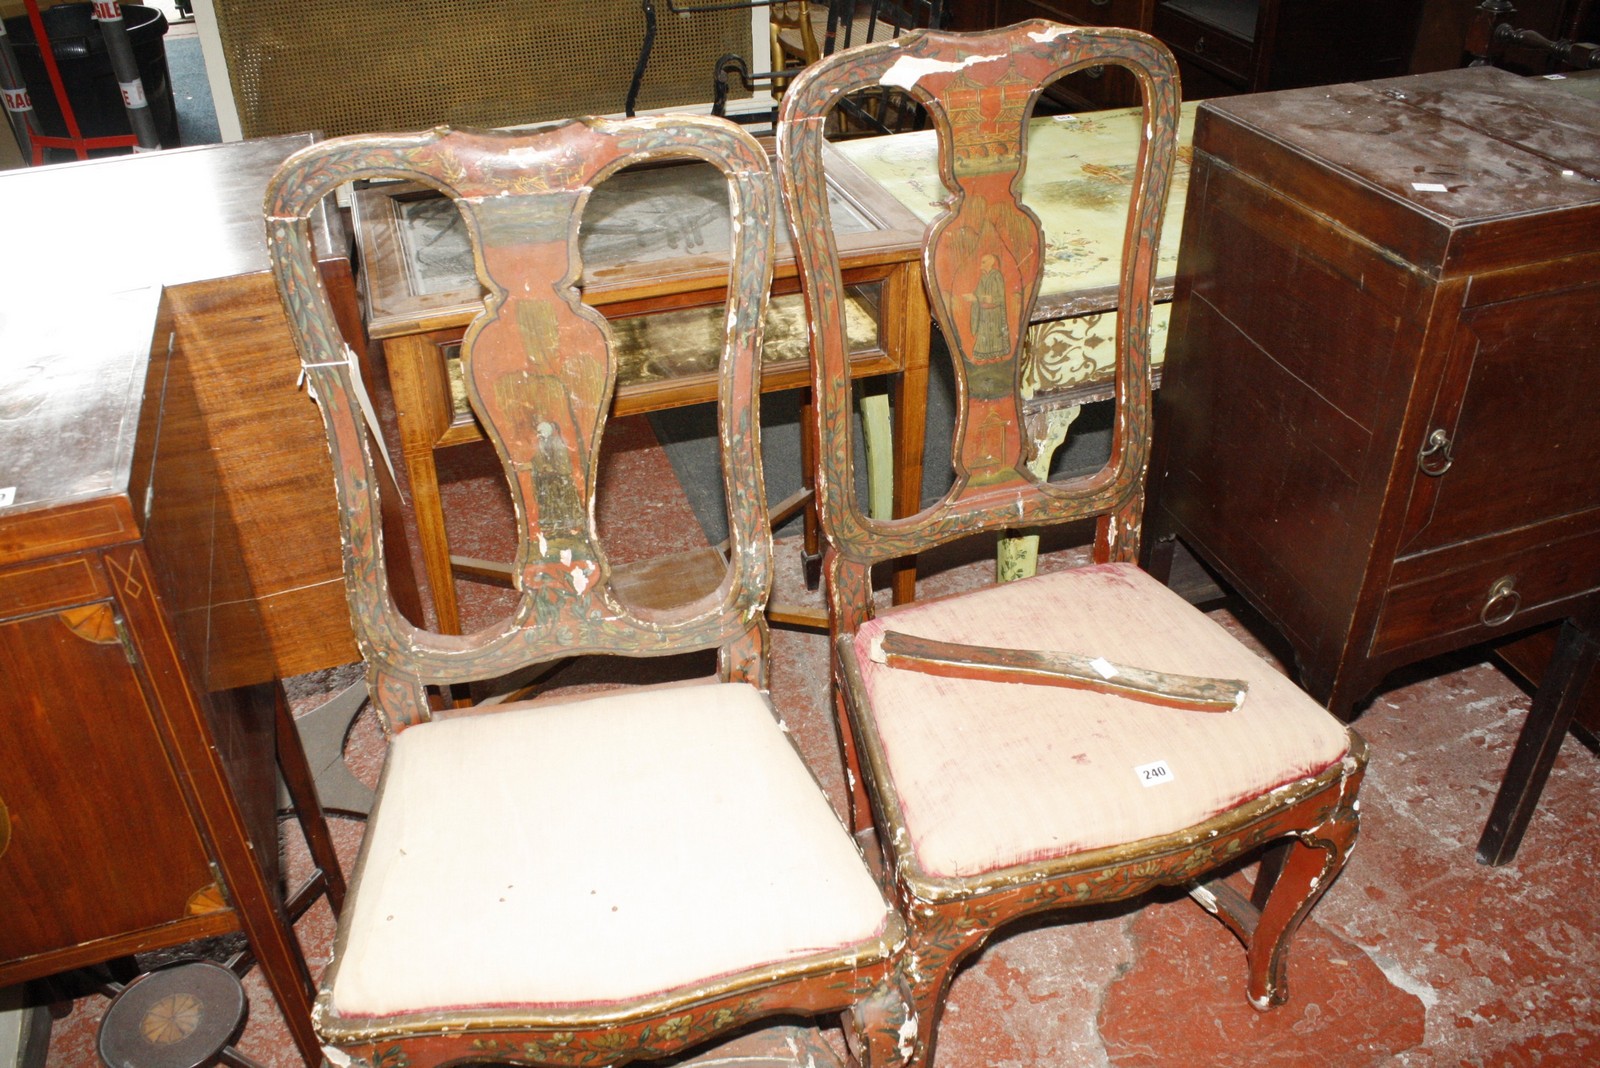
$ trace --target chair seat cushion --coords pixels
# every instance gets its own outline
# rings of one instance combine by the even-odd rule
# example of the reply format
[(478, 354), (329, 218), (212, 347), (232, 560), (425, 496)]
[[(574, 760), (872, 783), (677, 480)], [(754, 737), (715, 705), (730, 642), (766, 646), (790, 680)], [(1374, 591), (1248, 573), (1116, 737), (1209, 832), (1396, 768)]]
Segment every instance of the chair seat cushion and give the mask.
[(568, 704), (506, 705), (503, 712), (418, 724), (393, 739), (343, 927), (331, 996), (332, 1012), (345, 1020), (487, 1005), (555, 1009), (627, 1001), (739, 972), (873, 943), (888, 930), (890, 912), (853, 841), (776, 720), (764, 695), (746, 684), (710, 684), (631, 691)]
[[(932, 879), (967, 877), (1181, 831), (1278, 788), (1324, 771), (1349, 752), (1348, 730), (1278, 671), (1177, 595), (1134, 566), (1117, 564), (1058, 572), (887, 611), (858, 631), (853, 647), (917, 869)], [(1131, 667), (1244, 680), (1249, 688), (1241, 707), (1219, 714), (1162, 707), (1106, 693), (1037, 685), (944, 678), (873, 662), (872, 645), (883, 629), (966, 644), (1075, 653)]]

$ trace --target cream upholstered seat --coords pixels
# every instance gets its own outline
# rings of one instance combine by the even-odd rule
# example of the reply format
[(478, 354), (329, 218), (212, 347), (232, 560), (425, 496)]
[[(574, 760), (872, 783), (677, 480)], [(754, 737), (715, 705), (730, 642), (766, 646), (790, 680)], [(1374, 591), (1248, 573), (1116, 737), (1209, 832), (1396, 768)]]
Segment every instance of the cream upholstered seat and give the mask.
[[(330, 139), (294, 155), (268, 186), (268, 242), (307, 378), (328, 429), (344, 544), (346, 589), (373, 703), (391, 739), (375, 805), (312, 1022), (333, 1063), (408, 1066), (489, 1062), (616, 1065), (666, 1055), (777, 1016), (837, 1015), (865, 1068), (899, 1065), (910, 1046), (900, 956), (906, 929), (766, 700), (766, 616), (772, 557), (758, 441), (759, 353), (770, 282), (775, 205), (767, 152), (724, 119), (677, 116), (622, 121), (588, 120), (527, 132), (436, 131)], [(465, 635), (433, 633), (401, 615), (388, 594), (373, 455), (358, 375), (316, 271), (309, 219), (324, 197), (349, 180), (387, 177), (430, 184), (454, 201), (470, 237), (485, 304), (461, 342), (462, 383), (473, 414), (498, 454), (516, 514), (515, 603), (506, 616)], [(685, 561), (658, 557), (626, 576), (611, 566), (595, 524), (599, 452), (620, 366), (608, 323), (580, 300), (580, 220), (594, 186), (629, 164), (710, 163), (725, 178), (732, 235), (717, 389), (721, 472), (729, 534), (725, 558), (707, 545)], [(435, 714), (470, 683), (492, 684), (533, 664), (593, 653), (632, 657), (715, 651), (718, 677), (709, 683), (625, 687), (631, 668), (619, 667), (616, 690), (569, 700), (556, 694)]]
[[(863, 692), (909, 836), (910, 853), (904, 857), (926, 881), (977, 876), (1049, 858), (1065, 858), (1183, 831), (1229, 811), (1242, 800), (1314, 778), (1350, 756), (1348, 731), (1291, 681), (1170, 590), (1132, 564), (1108, 564), (1050, 573), (956, 597), (919, 602), (886, 610), (857, 630), (853, 647)], [(1175, 674), (1221, 676), (1246, 682), (1246, 696), (1238, 708), (1219, 714), (1170, 708), (1088, 690), (942, 677), (888, 667), (874, 659), (873, 648), (884, 629), (966, 644), (1027, 650), (1046, 640), (1051, 647)], [(1168, 770), (1153, 787), (1134, 770), (1160, 763)]]
[(492, 715), (433, 721), (396, 736), (385, 771), (383, 801), (368, 832), (348, 931), (319, 1027), (332, 1031), (344, 1020), (448, 1010), (465, 1005), (518, 1006), (553, 1016), (666, 995), (755, 968), (782, 968), (885, 940), (893, 922), (877, 886), (778, 724), (764, 696), (748, 684), (714, 684), (633, 691), (577, 703), (506, 706)]
[[(834, 681), (857, 829), (875, 829), (909, 930), (908, 958), (918, 1035), (913, 1064), (931, 1060), (939, 1015), (955, 968), (1005, 922), (1034, 912), (1130, 898), (1161, 884), (1183, 884), (1247, 944), (1246, 994), (1261, 1009), (1287, 998), (1287, 945), (1354, 847), (1365, 743), (1219, 626), (1137, 568), (1151, 419), (1150, 330), (1158, 238), (1176, 152), (1178, 96), (1173, 58), (1154, 38), (1126, 29), (1073, 28), (1035, 21), (980, 35), (919, 32), (823, 58), (793, 78), (780, 109), (779, 164), (812, 333), (819, 519), (828, 543), (823, 570), (835, 643)], [(923, 108), (937, 137), (942, 194), (922, 250), (931, 307), (951, 353), (957, 409), (952, 436), (953, 486), (914, 516), (876, 521), (860, 507), (838, 262), (821, 185), (821, 148), (839, 102), (890, 87)], [(1107, 65), (1126, 67), (1145, 97), (1129, 167), (1114, 170), (1130, 192), (1116, 271), (1115, 404), (1108, 461), (1096, 472), (1051, 482), (1032, 471), (1047, 428), (1030, 425), (1021, 363), (1048, 253), (1041, 220), (1020, 202), (1032, 108), (1045, 84), (1070, 73)], [(879, 612), (872, 596), (871, 568), (967, 537), (1095, 520), (1094, 565)], [(1256, 859), (1254, 884), (1246, 891), (1226, 878)]]

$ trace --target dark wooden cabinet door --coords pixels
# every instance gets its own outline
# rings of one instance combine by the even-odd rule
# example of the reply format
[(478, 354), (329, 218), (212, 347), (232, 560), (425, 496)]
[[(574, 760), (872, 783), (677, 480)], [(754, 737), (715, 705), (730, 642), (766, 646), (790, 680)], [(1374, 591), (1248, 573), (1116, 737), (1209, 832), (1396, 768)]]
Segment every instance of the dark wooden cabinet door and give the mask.
[(169, 923), (219, 906), (211, 869), (136, 674), (120, 639), (112, 603), (103, 601), (0, 623), (0, 678), (6, 679), (6, 700), (0, 704), (0, 799), (9, 833), (0, 838), (0, 961), (10, 961)]
[(1428, 552), (1494, 533), (1515, 530), (1571, 514), (1600, 509), (1600, 473), (1592, 459), (1600, 453), (1600, 422), (1592, 415), (1596, 397), (1600, 397), (1600, 282), (1540, 292), (1465, 309), (1452, 339), (1450, 358), (1427, 431), (1442, 442), (1424, 466), (1437, 474), (1417, 476), (1401, 555)]
[(1440, 384), (1417, 446), (1408, 501), (1394, 568), (1371, 645), (1376, 654), (1472, 634), (1507, 634), (1556, 617), (1600, 587), (1600, 465), (1600, 422), (1592, 418), (1593, 397), (1600, 395), (1600, 283), (1577, 284), (1565, 263), (1540, 267), (1548, 285), (1500, 300), (1515, 271), (1475, 281), (1478, 303), (1463, 310), (1451, 336)]

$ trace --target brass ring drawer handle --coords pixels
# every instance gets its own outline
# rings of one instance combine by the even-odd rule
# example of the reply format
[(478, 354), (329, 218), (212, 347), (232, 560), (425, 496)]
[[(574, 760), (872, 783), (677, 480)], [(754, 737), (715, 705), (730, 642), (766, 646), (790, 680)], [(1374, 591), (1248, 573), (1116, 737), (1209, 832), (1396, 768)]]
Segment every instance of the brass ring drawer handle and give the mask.
[(1511, 577), (1505, 577), (1495, 582), (1488, 592), (1487, 598), (1480, 613), (1480, 622), (1487, 626), (1493, 627), (1502, 625), (1509, 621), (1520, 608), (1520, 594), (1515, 588), (1515, 580)]
[(1425, 474), (1434, 477), (1442, 476), (1453, 465), (1452, 443), (1446, 431), (1440, 428), (1432, 431), (1418, 454), (1417, 460), (1419, 469)]

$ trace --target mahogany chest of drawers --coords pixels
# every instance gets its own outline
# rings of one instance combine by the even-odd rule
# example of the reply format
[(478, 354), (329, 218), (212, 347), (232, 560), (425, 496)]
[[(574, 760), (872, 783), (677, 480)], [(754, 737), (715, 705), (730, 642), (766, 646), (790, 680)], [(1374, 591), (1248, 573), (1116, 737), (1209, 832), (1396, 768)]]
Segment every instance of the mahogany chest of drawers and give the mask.
[(1502, 639), (1591, 610), (1600, 589), (1600, 364), (1600, 104), (1487, 67), (1210, 101), (1201, 107), (1158, 416), (1147, 545), (1176, 535), (1278, 628), (1293, 648), (1302, 682), (1315, 697), (1346, 718), (1389, 670), (1442, 652)]
[(1179, 534), (1281, 628), (1300, 656), (1305, 684), (1319, 698), (1344, 713), (1396, 665), (1559, 618), (1600, 588), (1600, 422), (1592, 414), (1600, 388), (1600, 105), (1491, 69), (1479, 69), (1212, 101), (1201, 106), (1160, 412), (1157, 528)]

